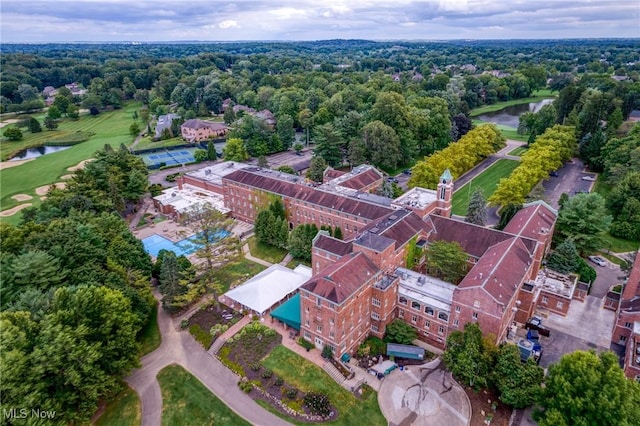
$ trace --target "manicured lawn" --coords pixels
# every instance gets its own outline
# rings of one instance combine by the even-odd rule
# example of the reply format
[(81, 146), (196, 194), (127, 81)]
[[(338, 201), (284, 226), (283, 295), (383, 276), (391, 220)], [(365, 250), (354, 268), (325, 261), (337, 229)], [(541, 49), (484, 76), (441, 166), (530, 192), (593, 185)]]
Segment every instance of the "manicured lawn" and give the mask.
[[(65, 121), (60, 124), (59, 130), (51, 131), (44, 130), (38, 137), (43, 134), (47, 137), (56, 138), (63, 132), (85, 131), (95, 133), (88, 141), (81, 143), (63, 151), (46, 155), (16, 167), (0, 170), (1, 191), (0, 206), (2, 211), (22, 203), (11, 199), (12, 195), (23, 193), (34, 197), (30, 202), (35, 205), (39, 204), (39, 198), (33, 190), (38, 187), (60, 181), (60, 176), (72, 173), (66, 169), (77, 164), (81, 161), (92, 157), (96, 151), (102, 148), (106, 144), (110, 144), (115, 150), (122, 144), (129, 144), (132, 139), (128, 129), (132, 121), (132, 112), (139, 108), (139, 103), (128, 103), (126, 107), (119, 110), (103, 112), (96, 116), (85, 115), (76, 121)], [(2, 142), (2, 155), (14, 150), (10, 142)], [(14, 224), (19, 218), (20, 214), (2, 220), (13, 218)]]
[[(386, 425), (387, 423), (380, 410), (377, 401), (377, 394), (369, 389), (365, 391), (362, 399), (357, 398), (339, 385), (320, 368), (279, 344), (263, 361), (263, 365), (273, 371), (277, 376), (281, 377), (288, 383), (305, 392), (313, 391), (326, 393), (332, 404), (337, 408), (339, 415), (338, 419), (330, 424), (359, 426), (363, 424), (372, 425)], [(296, 422), (296, 424), (305, 424)]]
[(159, 372), (157, 378), (161, 388), (163, 402), (162, 413), (162, 425), (231, 425), (251, 425), (230, 409), (195, 377), (178, 365), (172, 365), (166, 367)]
[(311, 263), (312, 262), (301, 259), (297, 259), (293, 258), (289, 263), (287, 263), (286, 267), (291, 269), (295, 269), (298, 265), (302, 265), (301, 264), (306, 266), (311, 267)]
[(287, 252), (286, 250), (273, 246), (265, 244), (258, 242), (255, 236), (248, 239), (249, 249), (252, 255), (256, 257), (264, 260), (271, 263), (279, 263), (286, 256)]
[(157, 316), (157, 302), (151, 312), (147, 323), (140, 332), (140, 357), (152, 352), (160, 346), (161, 342), (161, 336), (158, 325)]
[(516, 160), (500, 159), (478, 176), (455, 192), (453, 198), (452, 210), (454, 215), (466, 215), (470, 196), (477, 188), (481, 188), (486, 198), (490, 198), (497, 186), (500, 178), (508, 177), (511, 173), (520, 163)]
[(492, 112), (497, 111), (509, 106), (533, 102), (537, 102), (543, 99), (555, 96), (556, 94), (549, 90), (544, 89), (534, 92), (531, 97), (526, 98), (500, 102), (490, 105), (488, 105), (473, 109), (470, 113), (470, 117), (474, 117), (488, 112)]
[(634, 251), (638, 250), (640, 246), (640, 242), (621, 239), (613, 236), (608, 233), (607, 232), (603, 238), (603, 250), (609, 250), (616, 253), (622, 253), (627, 252)]
[(519, 156), (520, 156), (525, 153), (528, 149), (528, 148), (524, 146), (520, 146), (509, 152), (508, 155)]
[(146, 136), (142, 138), (138, 144), (134, 148), (134, 150), (141, 150), (153, 148), (164, 148), (176, 146), (185, 144), (185, 141), (180, 137), (172, 138), (170, 139), (153, 142), (151, 137)]
[[(520, 141), (527, 142), (529, 137), (528, 135), (520, 135), (515, 128), (508, 126), (496, 124), (496, 126), (501, 132), (503, 136), (507, 139)], [(479, 126), (488, 123), (484, 121), (477, 119), (473, 119), (472, 122), (474, 126)]]
[(141, 425), (141, 404), (138, 396), (136, 392), (128, 386), (125, 385), (125, 389), (117, 395), (107, 404), (103, 413), (94, 424), (97, 426), (109, 426), (132, 425)]
[(214, 272), (214, 279), (220, 282), (223, 287), (223, 292), (226, 292), (232, 284), (238, 284), (245, 281), (266, 269), (266, 267), (246, 259), (247, 258), (241, 258), (238, 260), (230, 263), (226, 265)]

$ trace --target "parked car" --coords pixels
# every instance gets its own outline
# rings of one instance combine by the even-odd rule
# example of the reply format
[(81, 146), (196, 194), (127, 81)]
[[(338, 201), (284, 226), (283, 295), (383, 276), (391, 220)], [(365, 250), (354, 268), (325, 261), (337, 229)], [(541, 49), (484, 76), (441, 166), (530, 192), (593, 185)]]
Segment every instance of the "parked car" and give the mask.
[(412, 173), (411, 169), (404, 169), (402, 173), (406, 175), (411, 175)]
[(388, 177), (387, 180), (389, 182), (397, 183), (399, 182), (397, 178), (392, 177)]
[(595, 177), (591, 176), (583, 176), (580, 178), (584, 181), (595, 181), (596, 179)]
[(606, 260), (599, 256), (589, 256), (588, 259), (599, 266), (603, 267), (607, 266), (607, 264)]
[(555, 177), (559, 177), (559, 174), (555, 171), (551, 171), (549, 174), (550, 176)]

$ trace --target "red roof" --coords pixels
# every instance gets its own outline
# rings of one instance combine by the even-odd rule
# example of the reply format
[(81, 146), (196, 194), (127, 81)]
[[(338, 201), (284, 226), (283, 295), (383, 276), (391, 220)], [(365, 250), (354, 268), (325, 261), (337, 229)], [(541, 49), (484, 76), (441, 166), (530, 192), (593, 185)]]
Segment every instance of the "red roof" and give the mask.
[(218, 130), (224, 130), (229, 129), (227, 125), (223, 123), (206, 121), (198, 119), (191, 119), (184, 122), (181, 127), (189, 128), (194, 129), (202, 129), (206, 128), (211, 129), (215, 131)]
[[(420, 217), (410, 210), (405, 209), (394, 211), (367, 225), (362, 231), (371, 233), (394, 240), (396, 248), (400, 247), (417, 235), (423, 232), (426, 234), (427, 227), (424, 221), (421, 220)], [(358, 242), (361, 242), (359, 237)]]
[(511, 238), (513, 236), (503, 232), (483, 227), (465, 222), (436, 215), (429, 215), (427, 218), (427, 225), (431, 224), (434, 231), (431, 235), (429, 239), (433, 241), (437, 241), (458, 242), (466, 253), (477, 258), (481, 257), (488, 249), (496, 244)]
[(382, 180), (382, 175), (372, 167), (364, 172), (358, 174), (340, 183), (340, 187), (341, 186), (357, 190), (360, 190), (369, 186), (372, 184)]
[(344, 256), (352, 251), (352, 242), (347, 242), (319, 233), (318, 236), (314, 242), (314, 247), (340, 256)]
[(632, 269), (622, 293), (621, 304), (621, 310), (628, 311), (640, 312), (640, 251), (636, 256)]
[(519, 286), (529, 270), (535, 248), (535, 241), (516, 237), (511, 237), (510, 239), (500, 242), (489, 248), (469, 272), (458, 286), (459, 289), (478, 287), (483, 288), (497, 303), (507, 304), (516, 293)]
[(371, 220), (376, 219), (390, 212), (390, 208), (350, 198), (342, 195), (331, 193), (303, 185), (290, 182), (273, 177), (255, 173), (253, 169), (249, 168), (232, 172), (222, 179), (231, 181), (288, 197), (304, 202), (306, 202), (337, 211)]
[(371, 280), (379, 273), (379, 269), (367, 256), (360, 252), (355, 253), (351, 253), (321, 271), (304, 284), (301, 288), (311, 293), (326, 299), (334, 303), (339, 304), (345, 301), (354, 294)]
[(541, 235), (548, 235), (555, 223), (557, 212), (544, 202), (535, 202), (527, 205), (516, 213), (504, 229), (505, 232), (538, 240)]

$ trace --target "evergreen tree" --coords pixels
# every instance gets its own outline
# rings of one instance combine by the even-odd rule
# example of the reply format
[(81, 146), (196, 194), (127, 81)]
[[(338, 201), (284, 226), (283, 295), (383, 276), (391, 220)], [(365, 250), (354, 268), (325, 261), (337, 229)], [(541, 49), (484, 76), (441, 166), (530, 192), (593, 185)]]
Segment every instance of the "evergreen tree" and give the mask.
[(501, 208), (500, 220), (498, 224), (497, 224), (495, 229), (502, 230), (506, 227), (509, 222), (522, 207), (522, 205), (509, 204)]
[(471, 197), (469, 202), (467, 215), (464, 221), (471, 223), (482, 226), (485, 226), (486, 221), (487, 217), (487, 209), (486, 207), (487, 201), (485, 197), (481, 188), (477, 188), (473, 193)]
[(334, 238), (342, 240), (343, 238), (343, 234), (341, 229), (338, 225), (334, 228), (333, 235)]
[(549, 255), (547, 265), (551, 269), (564, 274), (575, 272), (578, 266), (578, 261), (579, 255), (575, 245), (571, 239), (567, 239), (560, 244), (559, 244), (553, 252)]
[(275, 198), (269, 205), (268, 209), (269, 209), (276, 218), (280, 218), (283, 220), (287, 219), (286, 218), (286, 213), (284, 205), (281, 199), (279, 198)]
[(42, 128), (39, 121), (33, 117), (30, 117), (28, 127), (32, 134), (33, 133), (37, 133), (42, 132)]
[(322, 182), (324, 172), (327, 167), (326, 161), (321, 157), (312, 157), (310, 167), (307, 172), (306, 177), (311, 180), (315, 182)]
[(207, 160), (212, 161), (214, 161), (218, 159), (217, 154), (214, 143), (210, 140), (207, 145)]

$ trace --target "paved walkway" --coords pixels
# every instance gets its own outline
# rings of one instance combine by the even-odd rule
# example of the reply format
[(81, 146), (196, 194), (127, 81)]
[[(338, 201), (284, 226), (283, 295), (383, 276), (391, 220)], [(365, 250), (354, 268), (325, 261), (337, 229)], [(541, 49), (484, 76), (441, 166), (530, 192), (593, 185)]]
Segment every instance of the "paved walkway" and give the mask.
[(449, 373), (438, 367), (441, 360), (437, 359), (424, 365), (405, 367), (403, 371), (395, 370), (383, 379), (378, 398), (379, 405), (383, 414), (391, 425), (410, 426), (464, 426), (469, 425), (471, 417), (471, 404), (465, 392)]
[[(132, 372), (125, 380), (139, 395), (142, 408), (142, 426), (156, 426), (161, 424), (162, 406), (161, 390), (156, 378), (159, 371), (168, 365), (177, 364), (182, 366), (197, 378), (230, 408), (249, 422), (256, 425), (283, 426), (289, 423), (266, 411), (237, 387), (238, 378), (218, 360), (210, 355), (188, 332), (179, 332), (172, 318), (158, 306), (158, 321), (162, 337), (162, 342), (159, 348), (141, 359), (141, 367)], [(155, 297), (159, 300), (160, 294), (154, 293)]]

